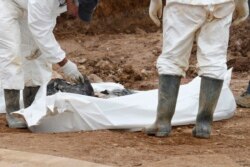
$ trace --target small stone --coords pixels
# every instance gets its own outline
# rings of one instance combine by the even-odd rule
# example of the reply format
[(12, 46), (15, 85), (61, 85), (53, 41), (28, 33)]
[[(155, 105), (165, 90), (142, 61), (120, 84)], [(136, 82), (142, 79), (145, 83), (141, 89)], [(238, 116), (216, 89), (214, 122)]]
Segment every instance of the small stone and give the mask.
[(142, 69), (141, 72), (142, 74), (146, 74), (148, 72), (144, 69)]
[(83, 70), (82, 71), (86, 70), (86, 67), (84, 65), (80, 65), (79, 67), (78, 65), (79, 70)]
[(98, 67), (103, 70), (109, 70), (113, 69), (113, 67), (111, 63), (109, 61), (105, 60), (103, 60), (99, 61), (96, 65)]
[(80, 58), (82, 59), (78, 60), (79, 65), (80, 64), (83, 64), (88, 60), (84, 58)]
[(100, 78), (100, 77), (95, 74), (90, 74), (88, 77), (91, 83), (100, 83), (104, 81)]
[(250, 51), (248, 51), (246, 55), (248, 55), (246, 56), (250, 58)]
[(177, 132), (182, 132), (182, 128), (180, 127), (178, 127), (177, 130)]
[(144, 30), (140, 28), (136, 28), (135, 30), (136, 34), (144, 35), (147, 34)]
[(116, 143), (113, 144), (114, 147), (118, 147), (119, 145)]

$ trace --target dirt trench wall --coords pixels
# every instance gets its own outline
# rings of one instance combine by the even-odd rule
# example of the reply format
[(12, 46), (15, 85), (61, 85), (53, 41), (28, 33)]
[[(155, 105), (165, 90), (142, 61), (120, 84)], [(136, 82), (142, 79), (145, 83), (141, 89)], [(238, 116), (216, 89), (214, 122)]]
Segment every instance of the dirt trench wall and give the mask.
[[(118, 34), (122, 33), (129, 34), (143, 34), (152, 32), (161, 31), (161, 29), (155, 26), (149, 17), (148, 11), (149, 5), (150, 0), (101, 0), (93, 16), (93, 18), (90, 24), (84, 23), (78, 19), (75, 19), (64, 13), (58, 20), (58, 24), (56, 30), (56, 34), (58, 39), (69, 38), (77, 36), (80, 34), (82, 35), (111, 34)], [(229, 47), (228, 54), (228, 67), (234, 67), (234, 71), (249, 71), (250, 53), (250, 35), (249, 37), (250, 29), (250, 18), (249, 20), (239, 26), (231, 27)]]
[[(148, 14), (149, 0), (101, 0), (100, 3), (97, 8), (94, 18), (93, 23), (98, 22), (101, 24), (105, 31), (114, 32), (119, 32), (134, 33), (138, 28), (143, 29), (147, 32), (157, 31), (156, 27), (150, 19)], [(97, 27), (96, 24), (95, 27)]]
[(143, 10), (149, 6), (149, 0), (100, 0), (100, 2), (97, 8), (96, 13), (97, 17), (100, 18), (105, 17), (114, 16), (120, 13), (124, 14), (125, 15), (129, 15), (133, 14), (133, 11), (138, 10)]
[(70, 30), (74, 29), (76, 33), (93, 34), (97, 34), (108, 33), (112, 34), (121, 33), (128, 33), (126, 34), (135, 33), (138, 29), (142, 29), (146, 32), (154, 32), (158, 30), (158, 29), (149, 18), (148, 10), (149, 6), (149, 0), (100, 0), (89, 27), (86, 23), (82, 23), (80, 20), (76, 20), (64, 13), (59, 19), (59, 24), (58, 29), (62, 28), (65, 30)]

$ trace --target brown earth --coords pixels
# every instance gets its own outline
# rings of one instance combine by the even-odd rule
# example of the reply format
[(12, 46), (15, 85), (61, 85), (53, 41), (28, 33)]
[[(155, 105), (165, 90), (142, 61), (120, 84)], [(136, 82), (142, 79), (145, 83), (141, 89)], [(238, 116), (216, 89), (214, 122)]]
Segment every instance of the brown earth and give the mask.
[[(55, 134), (35, 134), (31, 133), (27, 130), (10, 129), (6, 127), (6, 123), (4, 115), (0, 115), (0, 148), (48, 154), (79, 159), (116, 166), (142, 166), (146, 164), (163, 160), (173, 156), (179, 157), (188, 155), (201, 156), (222, 154), (227, 156), (238, 165), (244, 167), (250, 167), (250, 109), (238, 108), (235, 115), (232, 119), (214, 123), (211, 139), (207, 140), (196, 139), (191, 136), (191, 132), (193, 125), (174, 127), (173, 131), (170, 137), (162, 138), (149, 137), (141, 132), (111, 131), (109, 130), (90, 132), (67, 133)], [(128, 88), (134, 89), (145, 90), (157, 88), (158, 78), (155, 66), (156, 60), (161, 51), (161, 32), (151, 22), (147, 16), (146, 8), (139, 9), (139, 14), (133, 13), (135, 18), (131, 17), (130, 11), (125, 12), (118, 12), (123, 9), (119, 4), (112, 7), (113, 3), (107, 4), (109, 7), (102, 3), (99, 8), (94, 21), (89, 27), (67, 16), (62, 17), (56, 31), (58, 39), (72, 61), (76, 62), (79, 66), (80, 70), (88, 75), (95, 74), (105, 81), (110, 81), (122, 83)], [(231, 32), (228, 61), (228, 65), (235, 68), (232, 78), (231, 89), (236, 96), (242, 93), (245, 89), (250, 79), (249, 55), (250, 51), (250, 23), (249, 21), (239, 27), (233, 28)], [(181, 83), (187, 83), (196, 75), (195, 64), (196, 64), (194, 47), (191, 59), (190, 69), (187, 78), (183, 79)], [(123, 0), (125, 6), (132, 5), (137, 9), (140, 2), (147, 7), (147, 2), (140, 0), (128, 2)], [(120, 18), (127, 15), (124, 20)]]

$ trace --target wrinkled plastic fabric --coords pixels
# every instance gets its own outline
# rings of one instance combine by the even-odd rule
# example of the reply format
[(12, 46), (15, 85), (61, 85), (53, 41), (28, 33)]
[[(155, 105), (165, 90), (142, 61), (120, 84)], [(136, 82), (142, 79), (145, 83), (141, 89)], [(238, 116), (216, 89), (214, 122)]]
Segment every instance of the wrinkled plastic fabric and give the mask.
[[(33, 104), (33, 105), (26, 109), (16, 112), (24, 116), (32, 132), (63, 132), (84, 131), (88, 131), (104, 129), (119, 129), (138, 130), (154, 122), (156, 114), (158, 90), (140, 91), (135, 94), (115, 98), (105, 99), (67, 93), (58, 93), (52, 96), (45, 97), (46, 86), (43, 86), (39, 91)], [(200, 80), (199, 76), (186, 85), (181, 85), (177, 102), (176, 112), (172, 121), (173, 125), (186, 125), (195, 123), (196, 117), (198, 110), (199, 98)], [(235, 99), (229, 87), (231, 75), (231, 71), (229, 71), (226, 77), (218, 104), (214, 114), (214, 121), (232, 118), (236, 109)], [(121, 85), (113, 83), (100, 83), (98, 84), (93, 84), (95, 91), (101, 91), (105, 89), (110, 90), (117, 89), (121, 89), (125, 88)], [(1, 110), (4, 113), (4, 104), (2, 94), (1, 92), (0, 102)]]

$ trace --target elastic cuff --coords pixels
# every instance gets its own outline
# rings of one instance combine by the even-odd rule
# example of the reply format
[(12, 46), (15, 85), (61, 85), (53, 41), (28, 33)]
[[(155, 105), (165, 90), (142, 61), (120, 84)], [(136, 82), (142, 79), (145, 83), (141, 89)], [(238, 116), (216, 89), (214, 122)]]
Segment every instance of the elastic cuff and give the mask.
[(63, 60), (57, 63), (60, 67), (63, 67), (68, 61), (69, 60), (65, 57)]

